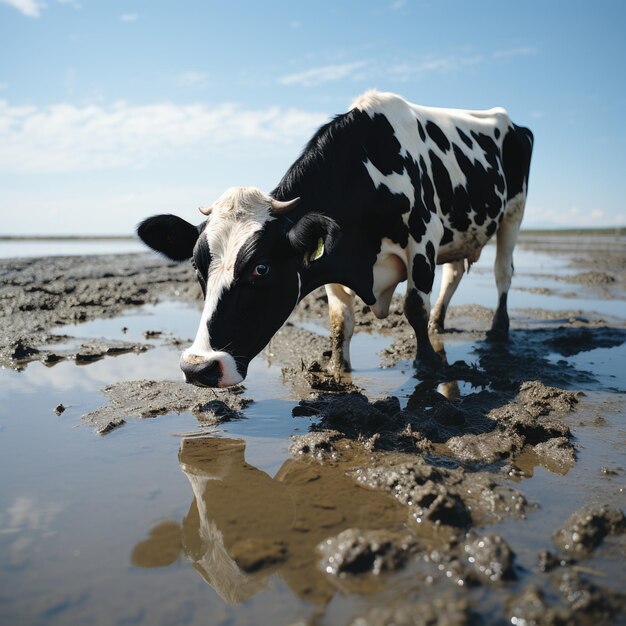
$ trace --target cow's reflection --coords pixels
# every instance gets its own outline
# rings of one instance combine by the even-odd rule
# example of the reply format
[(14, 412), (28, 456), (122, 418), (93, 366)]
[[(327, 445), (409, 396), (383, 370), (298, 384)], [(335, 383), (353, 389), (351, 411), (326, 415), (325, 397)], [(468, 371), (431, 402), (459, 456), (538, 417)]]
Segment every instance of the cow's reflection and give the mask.
[(194, 498), (182, 525), (170, 521), (155, 525), (147, 539), (136, 545), (131, 556), (133, 564), (144, 567), (163, 567), (175, 562), (181, 553), (191, 560), (197, 572), (229, 603), (243, 602), (264, 587), (269, 575), (276, 573), (301, 597), (316, 603), (328, 602), (336, 590), (334, 585), (318, 568), (315, 546), (326, 537), (334, 535), (349, 527), (366, 528), (401, 528), (406, 522), (406, 509), (384, 493), (359, 488), (346, 473), (346, 468), (291, 459), (284, 463), (274, 478), (247, 463), (244, 458), (245, 443), (240, 440), (221, 438), (191, 438), (183, 441), (179, 455), (181, 468), (190, 481)]

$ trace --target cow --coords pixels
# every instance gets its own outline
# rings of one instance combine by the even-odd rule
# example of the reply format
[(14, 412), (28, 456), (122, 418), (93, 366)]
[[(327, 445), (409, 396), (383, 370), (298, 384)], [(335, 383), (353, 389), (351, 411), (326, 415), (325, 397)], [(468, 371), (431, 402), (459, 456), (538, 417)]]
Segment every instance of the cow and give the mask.
[[(356, 293), (379, 319), (387, 317), (396, 285), (407, 280), (404, 313), (416, 336), (416, 367), (426, 371), (443, 367), (431, 344), (428, 332), (443, 332), (448, 304), (466, 269), (477, 260), (486, 242), (495, 234), (497, 245), (494, 273), (499, 298), (488, 337), (494, 340), (508, 337), (507, 297), (513, 272), (512, 255), (524, 210), (533, 140), (531, 130), (513, 124), (504, 108), (478, 111), (417, 106), (394, 94), (370, 90), (355, 100), (350, 109), (319, 128), (270, 195), (251, 187), (231, 188), (209, 207), (200, 209), (206, 219), (196, 226), (174, 215), (156, 215), (140, 223), (137, 234), (148, 246), (176, 262), (191, 259), (204, 295), (204, 307), (194, 343), (182, 353), (180, 362), (186, 381), (200, 386), (225, 387), (244, 381), (250, 360), (264, 348), (304, 296), (324, 285), (328, 298), (332, 348), (331, 367), (336, 371), (351, 371), (350, 342), (354, 329), (353, 303)], [(432, 311), (429, 303), (437, 264), (444, 264), (441, 290)]]

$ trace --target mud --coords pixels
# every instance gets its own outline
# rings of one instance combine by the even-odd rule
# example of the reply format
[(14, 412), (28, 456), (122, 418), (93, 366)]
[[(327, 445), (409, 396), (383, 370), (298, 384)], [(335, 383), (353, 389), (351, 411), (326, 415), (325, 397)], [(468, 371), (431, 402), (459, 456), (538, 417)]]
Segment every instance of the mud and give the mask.
[[(155, 568), (186, 560), (226, 603), (243, 604), (279, 580), (295, 596), (318, 610), (301, 624), (334, 623), (326, 612), (341, 598), (358, 597), (340, 622), (358, 626), (390, 624), (611, 624), (626, 619), (626, 596), (604, 573), (616, 571), (610, 554), (623, 554), (626, 522), (619, 503), (604, 499), (605, 493), (623, 494), (623, 470), (615, 459), (603, 459), (596, 478), (611, 485), (598, 501), (583, 502), (572, 515), (554, 496), (556, 515), (548, 516), (542, 542), (517, 536), (525, 521), (552, 509), (550, 496), (536, 500), (526, 494), (525, 481), (538, 472), (549, 472), (566, 482), (576, 480), (585, 429), (603, 429), (624, 406), (621, 383), (604, 380), (593, 367), (580, 367), (572, 358), (601, 348), (614, 349), (626, 341), (625, 320), (577, 310), (515, 309), (509, 342), (495, 343), (485, 340), (493, 310), (475, 304), (450, 307), (445, 332), (431, 338), (446, 367), (377, 398), (354, 377), (328, 373), (327, 298), (321, 289), (305, 299), (263, 353), (264, 360), (280, 367), (289, 398), (294, 431), (287, 458), (272, 476), (245, 461), (243, 440), (215, 435), (215, 426), (246, 418), (253, 399), (244, 387), (213, 391), (167, 380), (124, 380), (103, 387), (103, 406), (82, 416), (97, 433), (105, 435), (133, 418), (152, 418), (172, 413), (192, 413), (201, 428), (181, 441), (178, 462), (193, 492), (188, 512), (172, 520), (155, 522), (138, 540), (130, 556), (134, 567)], [(79, 324), (70, 335), (62, 326), (115, 316), (133, 307), (171, 299), (197, 301), (200, 293), (190, 267), (168, 264), (145, 254), (90, 258), (0, 260), (0, 366), (22, 371), (36, 361), (50, 366), (70, 360), (85, 366), (126, 353), (142, 354), (155, 347), (186, 342), (155, 325), (143, 330), (143, 341), (82, 338)], [(571, 275), (547, 275), (587, 294), (622, 299), (626, 253), (618, 246), (581, 256), (575, 246), (568, 251)], [(402, 298), (396, 297), (388, 318), (378, 321), (361, 302), (357, 306), (356, 331), (388, 339), (379, 356), (381, 367), (413, 374), (414, 336), (402, 313)], [(49, 411), (66, 420), (66, 404), (53, 400)], [(461, 344), (471, 346), (461, 359), (447, 358)], [(551, 293), (550, 288), (538, 286), (533, 293)]]
[(196, 300), (201, 295), (191, 268), (186, 265), (169, 264), (149, 255), (107, 255), (91, 257), (64, 257), (13, 259), (0, 259), (0, 319), (3, 323), (0, 341), (0, 367), (21, 368), (35, 360), (50, 364), (67, 359), (85, 362), (125, 352), (145, 350), (149, 346), (108, 341), (88, 342), (71, 351), (58, 352), (47, 346), (52, 343), (66, 342), (73, 337), (55, 335), (54, 329), (60, 326), (115, 316), (130, 307), (153, 303), (168, 297)]
[(124, 424), (128, 417), (150, 418), (169, 413), (188, 411), (194, 414), (203, 425), (212, 426), (222, 422), (243, 418), (242, 410), (253, 401), (243, 396), (243, 389), (239, 387), (226, 391), (214, 389), (203, 389), (180, 382), (140, 380), (142, 381), (127, 381), (107, 386), (102, 390), (110, 403), (83, 416), (83, 419), (93, 425), (98, 434), (105, 434)]
[(590, 554), (607, 535), (618, 535), (626, 533), (626, 518), (621, 510), (606, 505), (602, 507), (592, 508), (586, 507), (573, 513), (564, 524), (554, 533), (553, 538), (555, 545), (567, 554), (584, 557)]

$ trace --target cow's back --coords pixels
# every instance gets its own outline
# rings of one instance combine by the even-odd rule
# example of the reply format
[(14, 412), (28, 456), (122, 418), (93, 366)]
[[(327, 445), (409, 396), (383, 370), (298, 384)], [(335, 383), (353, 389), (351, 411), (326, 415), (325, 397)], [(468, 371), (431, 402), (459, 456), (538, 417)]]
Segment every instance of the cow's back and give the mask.
[[(391, 161), (392, 155), (383, 156), (381, 151), (397, 150), (404, 169), (404, 193), (412, 196), (410, 210), (404, 219), (412, 238), (419, 243), (426, 233), (435, 231), (440, 238), (437, 257), (439, 263), (466, 258), (472, 261), (477, 258), (483, 246), (496, 231), (506, 211), (508, 202), (526, 189), (532, 142), (530, 131), (514, 125), (503, 107), (480, 111), (427, 107), (413, 104), (394, 94), (368, 92), (354, 102), (353, 107), (364, 111), (373, 119), (385, 118), (397, 142), (380, 138), (379, 154), (370, 155), (366, 167), (377, 184), (383, 182), (389, 186), (393, 181), (390, 176), (383, 178), (375, 167), (377, 161)], [(394, 191), (398, 193), (402, 188), (398, 185)], [(435, 229), (433, 220), (438, 223)]]

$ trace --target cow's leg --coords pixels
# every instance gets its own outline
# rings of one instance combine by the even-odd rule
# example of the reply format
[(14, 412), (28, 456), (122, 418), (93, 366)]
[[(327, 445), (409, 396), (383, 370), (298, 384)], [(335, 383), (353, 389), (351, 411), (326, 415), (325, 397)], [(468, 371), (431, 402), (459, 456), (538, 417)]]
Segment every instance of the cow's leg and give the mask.
[(443, 266), (441, 286), (438, 298), (435, 305), (430, 314), (429, 328), (430, 332), (437, 333), (443, 332), (446, 313), (451, 299), (457, 288), (465, 271), (465, 264), (463, 258), (462, 260), (446, 263)]
[(524, 208), (524, 196), (520, 194), (508, 202), (505, 212), (505, 216), (497, 231), (496, 252), (494, 271), (498, 294), (498, 303), (490, 331), (488, 333), (488, 338), (494, 340), (507, 339), (509, 329), (509, 318), (507, 310), (507, 298), (513, 273), (513, 251), (516, 243)]
[[(416, 340), (416, 358), (414, 365), (418, 371), (440, 369), (443, 363), (434, 350), (428, 334), (428, 325), (430, 314), (430, 296), (433, 284), (436, 265), (437, 249), (432, 240), (423, 242), (419, 245), (410, 245), (411, 255), (410, 270), (407, 277), (407, 291), (404, 303), (404, 314), (415, 332)], [(435, 233), (438, 237), (443, 233)]]
[(421, 291), (409, 284), (407, 287), (407, 293), (404, 303), (404, 313), (415, 333), (417, 347), (416, 348), (416, 358), (414, 364), (416, 368), (421, 369), (425, 368), (429, 369), (441, 367), (442, 361), (433, 348), (428, 333), (428, 324), (430, 308), (430, 294)]
[(340, 284), (329, 284), (325, 286), (328, 299), (331, 335), (331, 369), (335, 372), (351, 372), (350, 349), (350, 342), (355, 328), (354, 307), (354, 292)]

